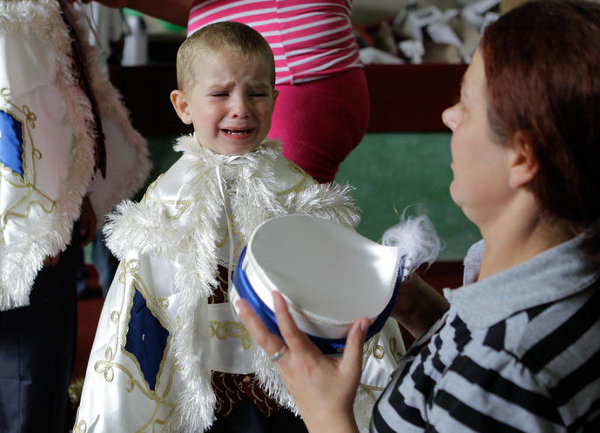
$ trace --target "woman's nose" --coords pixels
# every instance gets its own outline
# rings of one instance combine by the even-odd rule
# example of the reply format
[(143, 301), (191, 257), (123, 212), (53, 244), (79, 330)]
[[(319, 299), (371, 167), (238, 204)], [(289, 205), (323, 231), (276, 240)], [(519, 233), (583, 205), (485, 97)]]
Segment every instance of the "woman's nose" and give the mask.
[(442, 112), (442, 122), (453, 132), (459, 122), (458, 115), (458, 110), (456, 105), (448, 108)]

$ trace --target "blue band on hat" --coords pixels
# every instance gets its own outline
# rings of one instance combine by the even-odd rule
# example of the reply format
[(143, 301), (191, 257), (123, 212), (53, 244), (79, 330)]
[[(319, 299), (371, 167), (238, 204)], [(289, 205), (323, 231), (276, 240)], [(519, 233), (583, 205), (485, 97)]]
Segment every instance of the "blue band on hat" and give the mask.
[[(240, 297), (246, 300), (252, 307), (256, 313), (263, 321), (269, 330), (283, 339), (279, 330), (275, 314), (262, 300), (256, 293), (242, 268), (242, 264), (246, 253), (246, 248), (244, 248), (240, 256), (233, 278), (233, 282)], [(403, 270), (405, 261), (405, 255), (400, 258), (400, 263), (392, 296), (385, 308), (371, 325), (366, 336), (366, 341), (380, 331), (391, 312), (397, 298), (402, 281)], [(306, 333), (310, 340), (325, 354), (337, 354), (342, 353), (346, 343), (346, 338), (337, 339), (318, 337)]]

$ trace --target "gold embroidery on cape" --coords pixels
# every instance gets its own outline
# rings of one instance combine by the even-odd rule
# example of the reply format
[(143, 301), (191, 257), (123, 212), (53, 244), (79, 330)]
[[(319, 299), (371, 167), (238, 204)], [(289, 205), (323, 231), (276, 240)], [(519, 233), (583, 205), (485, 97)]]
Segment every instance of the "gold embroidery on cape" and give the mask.
[(73, 428), (72, 433), (87, 433), (87, 422), (84, 420), (80, 420), (79, 417), (79, 408), (78, 408), (76, 413), (76, 417)]
[(386, 387), (382, 387), (367, 385), (368, 384), (359, 383), (359, 386), (360, 390), (367, 394), (372, 400), (372, 401), (376, 401), (378, 398), (378, 394), (377, 396), (376, 392), (381, 393), (385, 388)]
[(148, 187), (141, 201), (142, 202), (147, 202), (160, 203), (164, 206), (163, 213), (167, 219), (175, 220), (181, 217), (187, 210), (192, 204), (192, 200), (164, 200), (162, 199), (158, 200), (153, 197), (149, 194), (154, 190), (158, 181), (164, 176), (164, 172), (163, 174), (159, 175), (156, 180), (151, 183)]
[(76, 422), (73, 428), (72, 433), (86, 433), (87, 431), (87, 423), (83, 420), (76, 420)]
[[(234, 258), (238, 258), (241, 251), (245, 245), (241, 231), (238, 229), (236, 230), (237, 226), (235, 218), (233, 211), (229, 217), (230, 224), (232, 228), (234, 241), (235, 241), (234, 250)], [(229, 238), (229, 232), (226, 226), (219, 229), (224, 232), (222, 240), (216, 242), (215, 244), (218, 249), (223, 248)]]
[(239, 339), (242, 346), (246, 351), (253, 347), (253, 341), (249, 333), (244, 326), (240, 322), (232, 321), (209, 321), (210, 331), (210, 338), (216, 338), (223, 341), (229, 338), (235, 339)]
[[(12, 100), (11, 90), (3, 87), (0, 91), (0, 96), (4, 101), (2, 110), (9, 114), (22, 125), (23, 147), (22, 161), (24, 173), (23, 177), (0, 162), (0, 182), (6, 182), (12, 187), (24, 190), (21, 196), (16, 199), (13, 203), (9, 203), (0, 214), (0, 235), (5, 230), (9, 218), (24, 218), (28, 216), (34, 206), (49, 214), (53, 212), (56, 207), (56, 202), (37, 188), (37, 181), (36, 160), (41, 160), (43, 155), (34, 145), (32, 131), (38, 118), (27, 105), (17, 106)], [(0, 236), (0, 246), (4, 241), (4, 236)]]
[(383, 345), (379, 344), (380, 334), (378, 331), (363, 347), (363, 355), (362, 368), (364, 369), (370, 357), (372, 356), (377, 359), (382, 359), (385, 353), (385, 349)]
[[(379, 344), (381, 333), (376, 333), (363, 347), (363, 354), (362, 369), (364, 370), (369, 359), (372, 355), (376, 359), (383, 359), (386, 349), (382, 344)], [(403, 355), (400, 344), (395, 336), (391, 336), (388, 342), (389, 347), (388, 349), (396, 364), (397, 364)], [(377, 401), (378, 395), (374, 392), (381, 392), (386, 388), (377, 386), (369, 385), (363, 383), (359, 383), (359, 388), (368, 395), (373, 401)]]
[(149, 194), (150, 193), (154, 190), (159, 180), (163, 178), (165, 173), (161, 173), (153, 182), (151, 182), (147, 188), (145, 193), (141, 201), (141, 202), (150, 201), (150, 200), (154, 201), (154, 197), (153, 199)]
[[(148, 384), (145, 380), (138, 362), (134, 355), (128, 352), (125, 347), (131, 308), (133, 304), (133, 298), (136, 290), (144, 296), (147, 306), (164, 328), (170, 331), (164, 353), (169, 353), (172, 339), (176, 337), (181, 328), (181, 323), (174, 323), (168, 316), (165, 311), (168, 306), (168, 300), (163, 297), (158, 299), (153, 296), (142, 279), (137, 273), (141, 264), (136, 260), (122, 260), (119, 269), (118, 280), (124, 287), (120, 310), (113, 310), (109, 318), (115, 325), (116, 329), (114, 346), (106, 348), (104, 360), (98, 361), (94, 364), (94, 371), (104, 375), (104, 379), (109, 383), (114, 380), (116, 370), (126, 375), (127, 379), (126, 386), (126, 392), (132, 392), (135, 388), (139, 389), (144, 396), (155, 403), (153, 413), (147, 421), (136, 433), (144, 433), (149, 426), (164, 425), (174, 412), (175, 404), (167, 400), (173, 381), (177, 363), (174, 354), (163, 357), (159, 367), (154, 392), (150, 389)], [(125, 365), (115, 362), (115, 358), (119, 352), (133, 361), (137, 371), (133, 374)], [(167, 359), (172, 366), (163, 392), (159, 394), (158, 391), (161, 387), (161, 380)], [(162, 404), (170, 409), (165, 419), (158, 419), (158, 414)], [(121, 331), (121, 314), (124, 310), (126, 312), (125, 325)], [(127, 278), (132, 278), (130, 291), (125, 290), (127, 283)]]
[(401, 346), (398, 341), (397, 338), (393, 336), (389, 340), (389, 349), (396, 364), (398, 364), (400, 360), (404, 353), (403, 352)]
[(298, 192), (305, 189), (305, 182), (311, 177), (307, 173), (294, 163), (288, 160), (288, 166), (290, 170), (299, 174), (302, 176), (298, 183), (287, 189), (276, 193), (277, 196), (284, 196), (292, 192)]

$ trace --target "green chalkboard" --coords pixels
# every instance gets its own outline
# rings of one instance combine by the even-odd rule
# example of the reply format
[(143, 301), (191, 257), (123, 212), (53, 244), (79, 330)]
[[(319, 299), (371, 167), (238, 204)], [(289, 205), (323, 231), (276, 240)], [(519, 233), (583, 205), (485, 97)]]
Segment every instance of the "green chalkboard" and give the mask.
[(433, 222), (439, 235), (445, 244), (444, 250), (440, 253), (439, 260), (462, 260), (469, 246), (480, 238), (479, 230), (464, 215), (451, 199), (449, 193), (449, 187), (452, 177), (450, 166), (450, 133), (368, 133), (360, 144), (340, 166), (336, 181), (351, 184), (356, 188), (355, 197), (362, 210), (362, 220), (358, 228), (358, 232), (375, 241), (379, 241), (385, 229), (397, 223), (400, 215), (406, 207), (411, 215), (426, 214)]
[[(430, 217), (446, 247), (440, 254), (439, 260), (453, 261), (462, 259), (468, 247), (480, 237), (478, 230), (452, 201), (448, 189), (452, 176), (450, 168), (450, 133), (368, 133), (360, 144), (340, 166), (336, 181), (350, 184), (356, 188), (354, 195), (362, 212), (362, 220), (358, 228), (358, 232), (375, 241), (379, 241), (385, 229), (395, 224), (403, 210), (408, 207), (410, 214), (424, 213)], [(154, 165), (148, 183), (170, 167), (180, 155), (172, 150), (176, 136), (149, 137), (149, 152)], [(142, 197), (145, 187), (136, 198)]]

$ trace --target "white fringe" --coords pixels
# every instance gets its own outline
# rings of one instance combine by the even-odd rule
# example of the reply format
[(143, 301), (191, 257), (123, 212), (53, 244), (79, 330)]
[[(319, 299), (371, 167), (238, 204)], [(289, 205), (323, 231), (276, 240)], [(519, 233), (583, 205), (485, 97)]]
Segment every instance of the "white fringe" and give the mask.
[[(33, 38), (46, 41), (56, 60), (56, 84), (64, 98), (69, 121), (73, 128), (73, 162), (63, 187), (55, 201), (56, 208), (52, 216), (27, 229), (28, 233), (18, 242), (0, 246), (0, 311), (28, 305), (30, 291), (37, 274), (42, 267), (45, 257), (54, 255), (65, 248), (70, 241), (73, 224), (80, 214), (80, 205), (93, 176), (95, 131), (94, 120), (89, 99), (79, 85), (78, 77), (72, 75), (75, 68), (72, 56), (71, 40), (66, 26), (61, 16), (60, 3), (55, 0), (13, 0), (0, 2), (0, 33), (20, 34), (25, 38)], [(66, 2), (60, 2), (78, 34), (86, 36), (79, 39), (83, 44), (83, 59), (102, 116), (114, 118), (122, 129), (129, 144), (136, 149), (138, 160), (129, 173), (122, 173), (115, 177), (118, 181), (110, 186), (112, 190), (100, 206), (94, 201), (98, 222), (102, 222), (103, 213), (109, 210), (112, 204), (134, 193), (143, 183), (150, 169), (145, 140), (132, 128), (126, 111), (117, 92), (95, 62), (95, 51), (87, 42), (87, 30), (84, 26), (84, 15)], [(113, 144), (117, 147), (126, 145), (120, 142)]]
[(430, 264), (435, 261), (441, 249), (441, 242), (433, 225), (429, 218), (424, 215), (413, 217), (406, 216), (406, 212), (404, 212), (399, 223), (389, 228), (384, 232), (381, 243), (388, 246), (396, 246), (402, 255), (406, 255), (408, 259), (408, 274), (413, 272), (425, 263)]
[[(64, 11), (76, 34), (80, 35), (78, 42), (81, 49), (86, 74), (100, 115), (104, 125), (105, 142), (107, 154), (111, 152), (119, 153), (119, 147), (130, 146), (135, 150), (136, 160), (131, 162), (130, 166), (117, 173), (111, 172), (112, 166), (108, 165), (107, 170), (110, 181), (109, 187), (99, 188), (93, 187), (92, 199), (97, 215), (104, 216), (107, 212), (111, 211), (114, 204), (133, 195), (144, 185), (151, 168), (151, 164), (145, 138), (132, 126), (129, 113), (122, 101), (122, 97), (98, 63), (98, 47), (90, 45), (88, 36), (90, 22), (87, 15), (78, 7), (62, 1)], [(105, 123), (110, 120), (115, 122), (123, 136), (111, 136), (109, 127)], [(99, 225), (103, 224), (103, 218), (98, 218)], [(90, 128), (95, 127), (92, 122)]]
[(81, 202), (93, 173), (94, 158), (93, 151), (93, 137), (88, 125), (93, 119), (89, 102), (72, 73), (74, 66), (71, 56), (71, 42), (65, 25), (60, 15), (60, 8), (58, 2), (49, 0), (39, 0), (38, 2), (18, 1), (0, 2), (0, 32), (22, 34), (24, 38), (35, 37), (46, 41), (55, 56), (57, 69), (56, 74), (56, 82), (65, 98), (67, 110), (67, 116), (74, 128), (73, 164), (60, 196), (56, 198), (56, 216), (45, 221), (39, 232), (27, 236), (22, 242), (7, 247), (3, 244), (0, 259), (2, 265), (0, 310), (29, 305), (29, 294), (38, 271), (42, 268), (44, 257), (54, 255), (65, 248), (70, 239), (73, 222), (79, 217)]
[[(178, 264), (179, 271), (175, 277), (175, 290), (186, 298), (178, 314), (182, 319), (183, 327), (173, 342), (183, 382), (187, 384), (187, 390), (177, 397), (176, 409), (167, 426), (167, 431), (203, 431), (213, 423), (216, 398), (211, 386), (210, 375), (202, 356), (207, 356), (207, 350), (198, 355), (190, 346), (195, 334), (207, 324), (198, 323), (198, 313), (215, 286), (219, 257), (216, 248), (219, 224), (223, 209), (223, 201), (219, 191), (216, 167), (226, 158), (199, 146), (191, 135), (178, 138), (175, 150), (185, 152), (164, 176), (176, 173), (183, 182), (171, 186), (178, 189), (177, 198), (191, 203), (176, 219), (168, 217), (174, 211), (173, 204), (161, 199), (166, 196), (172, 198), (174, 191), (167, 191), (160, 178), (148, 190), (140, 203), (124, 202), (117, 207), (117, 211), (110, 216), (104, 229), (109, 247), (120, 259), (133, 249), (144, 253), (166, 258)], [(350, 195), (351, 187), (317, 184), (310, 177), (306, 177), (308, 187), (280, 195), (280, 182), (275, 172), (275, 163), (282, 160), (280, 142), (268, 140), (258, 149), (245, 155), (245, 161), (235, 167), (236, 194), (231, 197), (232, 212), (235, 217), (236, 228), (243, 239), (248, 239), (254, 229), (262, 222), (277, 215), (298, 213), (315, 215), (334, 220), (349, 227), (355, 227), (359, 220), (358, 211)], [(255, 365), (261, 385), (283, 405), (295, 411), (294, 403), (273, 365), (259, 349)]]

